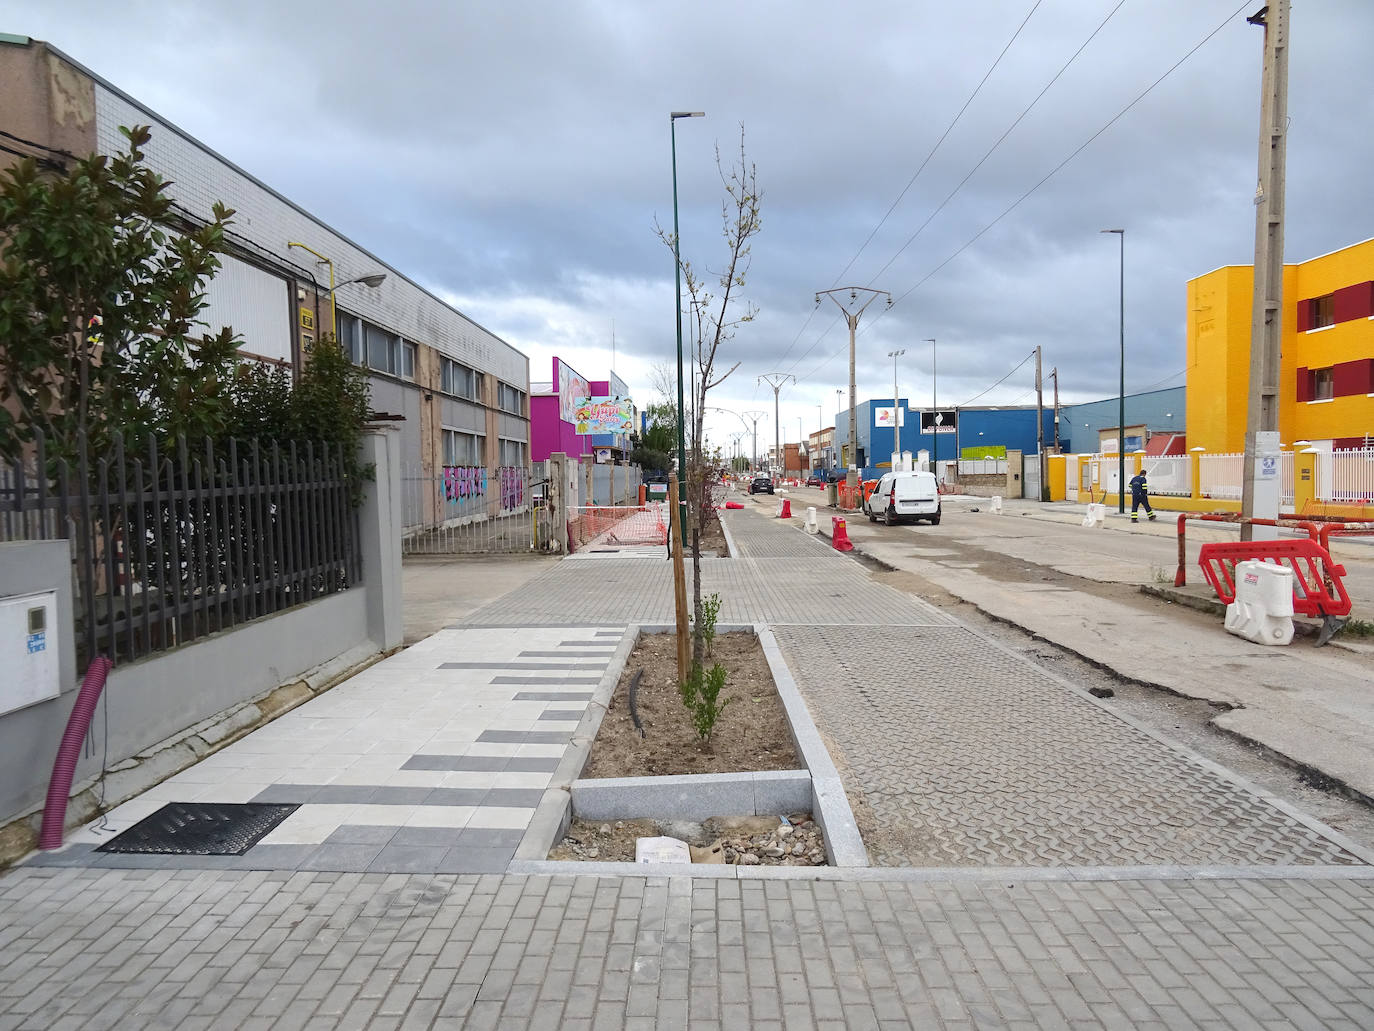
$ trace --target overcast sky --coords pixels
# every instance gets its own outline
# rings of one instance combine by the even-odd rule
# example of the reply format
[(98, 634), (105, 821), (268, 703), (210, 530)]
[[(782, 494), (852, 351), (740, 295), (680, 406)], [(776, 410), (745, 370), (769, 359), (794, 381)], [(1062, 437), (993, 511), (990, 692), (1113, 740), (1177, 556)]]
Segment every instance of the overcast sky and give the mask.
[[(835, 422), (836, 388), (847, 387), (847, 332), (833, 304), (815, 308), (815, 291), (854, 284), (892, 292), (894, 307), (870, 307), (858, 331), (858, 397), (890, 396), (895, 348), (902, 396), (930, 404), (934, 337), (941, 407), (974, 399), (1040, 345), (1067, 401), (1114, 395), (1117, 381), (1118, 241), (1099, 229), (1125, 227), (1127, 390), (1185, 383), (1185, 281), (1219, 266), (1252, 262), (1263, 31), (1245, 22), (1261, 0), (978, 0), (966, 3), (648, 2), (361, 3), (0, 1), (0, 30), (46, 39), (531, 355), (532, 379), (546, 379), (555, 353), (592, 379), (614, 366), (641, 401), (652, 400), (651, 366), (675, 360), (673, 261), (652, 227), (672, 220), (669, 110), (705, 110), (707, 118), (678, 121), (677, 147), (683, 257), (712, 268), (723, 258), (715, 152), (737, 153), (740, 126), (763, 191), (762, 221), (744, 294), (760, 311), (721, 356), (742, 364), (710, 402), (733, 411), (764, 410), (759, 443), (773, 440), (770, 372), (795, 375), (780, 396), (784, 440)], [(1374, 1), (1294, 0), (1290, 72), (1286, 260), (1301, 261), (1374, 235), (1370, 182), (1374, 161)], [(1034, 403), (1032, 362), (976, 403)], [(1008, 214), (1011, 206), (1146, 90), (1148, 94)], [(713, 414), (707, 432), (720, 445), (742, 426), (734, 416)], [(1073, 61), (959, 190), (955, 189), (1072, 57)], [(1153, 89), (1148, 88), (1216, 29), (1220, 30)], [(1010, 41), (1010, 46), (956, 124), (955, 119)]]

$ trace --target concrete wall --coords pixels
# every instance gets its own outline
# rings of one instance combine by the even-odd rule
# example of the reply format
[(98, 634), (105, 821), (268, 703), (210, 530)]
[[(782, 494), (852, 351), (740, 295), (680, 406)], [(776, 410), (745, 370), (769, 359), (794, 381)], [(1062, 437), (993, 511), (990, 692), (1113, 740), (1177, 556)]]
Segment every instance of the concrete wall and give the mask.
[[(110, 674), (93, 726), (98, 752), (79, 761), (75, 786), (99, 774), (103, 757), (107, 768), (140, 757), (154, 746), (191, 729), (195, 725), (300, 679), (305, 673), (349, 654), (362, 661), (372, 654), (393, 650), (402, 644), (399, 462), (400, 431), (391, 425), (365, 437), (360, 458), (376, 467), (376, 479), (368, 485), (358, 518), (363, 577), (361, 585), (115, 669)], [(42, 806), (58, 745), (77, 695), (80, 680), (72, 656), (71, 571), (68, 541), (0, 544), (0, 579), (6, 595), (58, 589), (60, 635), (65, 645), (61, 696), (0, 717), (0, 827)]]

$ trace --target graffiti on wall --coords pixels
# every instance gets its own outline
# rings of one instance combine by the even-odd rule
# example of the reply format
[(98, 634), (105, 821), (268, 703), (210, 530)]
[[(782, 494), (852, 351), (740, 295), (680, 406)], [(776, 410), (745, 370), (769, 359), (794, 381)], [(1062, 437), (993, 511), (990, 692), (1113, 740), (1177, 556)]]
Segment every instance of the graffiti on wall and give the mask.
[[(446, 466), (442, 478), (444, 499), (449, 502), (458, 503), (486, 496), (489, 484), (489, 472), (482, 467), (462, 466)], [(501, 510), (512, 510), (524, 504), (526, 487), (526, 470), (519, 467), (501, 467), (493, 471)]]

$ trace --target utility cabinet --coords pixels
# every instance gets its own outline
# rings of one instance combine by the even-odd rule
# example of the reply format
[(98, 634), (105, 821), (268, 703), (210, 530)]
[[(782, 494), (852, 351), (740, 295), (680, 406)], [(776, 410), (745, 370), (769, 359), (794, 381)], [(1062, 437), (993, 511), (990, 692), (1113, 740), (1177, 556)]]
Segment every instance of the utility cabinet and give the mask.
[(55, 590), (0, 598), (0, 716), (58, 696), (61, 688), (61, 645), (57, 614), (57, 594)]

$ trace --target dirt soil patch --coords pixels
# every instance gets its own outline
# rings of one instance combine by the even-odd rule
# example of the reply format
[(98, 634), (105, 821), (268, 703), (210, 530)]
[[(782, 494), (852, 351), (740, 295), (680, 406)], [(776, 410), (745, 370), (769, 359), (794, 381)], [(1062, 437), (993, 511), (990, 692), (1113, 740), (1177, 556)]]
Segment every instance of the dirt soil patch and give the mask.
[[(706, 665), (719, 661), (729, 672), (721, 697), (729, 700), (708, 743), (698, 740), (678, 692), (675, 637), (671, 634), (647, 634), (640, 637), (625, 666), (582, 773), (584, 779), (801, 769), (802, 765), (793, 746), (789, 724), (759, 640), (749, 631), (718, 634)], [(644, 731), (643, 737), (633, 723), (628, 696), (630, 682), (639, 669), (644, 672), (636, 692), (636, 706)]]

